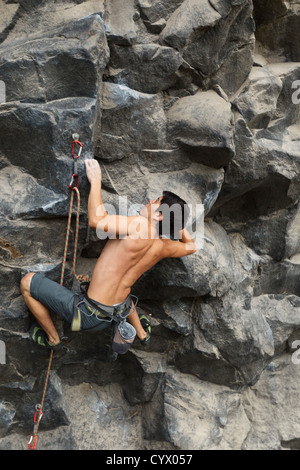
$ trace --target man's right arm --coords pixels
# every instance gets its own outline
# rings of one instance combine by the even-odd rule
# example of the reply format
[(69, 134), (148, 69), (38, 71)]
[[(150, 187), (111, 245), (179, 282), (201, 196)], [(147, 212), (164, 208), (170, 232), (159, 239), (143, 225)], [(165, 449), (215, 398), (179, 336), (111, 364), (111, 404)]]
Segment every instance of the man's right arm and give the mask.
[(194, 253), (198, 250), (195, 243), (188, 231), (184, 228), (180, 233), (179, 231), (180, 241), (175, 241), (168, 239), (164, 239), (165, 245), (165, 254), (164, 252), (165, 257), (169, 257), (176, 258), (183, 257)]

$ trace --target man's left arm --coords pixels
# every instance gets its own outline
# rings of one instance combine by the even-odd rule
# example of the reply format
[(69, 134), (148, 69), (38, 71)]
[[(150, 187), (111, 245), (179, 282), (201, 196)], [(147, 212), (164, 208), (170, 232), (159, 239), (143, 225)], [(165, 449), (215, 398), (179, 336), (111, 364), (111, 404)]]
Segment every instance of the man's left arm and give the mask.
[(108, 215), (105, 209), (102, 199), (102, 174), (101, 169), (99, 164), (96, 160), (93, 159), (89, 160), (85, 160), (86, 171), (87, 177), (90, 183), (90, 191), (88, 201), (88, 221), (90, 227), (96, 227), (98, 221)]
[(109, 215), (106, 210), (102, 200), (102, 175), (100, 166), (97, 160), (92, 159), (90, 160), (85, 160), (87, 177), (90, 183), (90, 192), (88, 200), (88, 221), (89, 225), (92, 229), (101, 231), (114, 236), (125, 236), (130, 235), (130, 232), (135, 233), (141, 229), (139, 226), (141, 217), (135, 216), (128, 216), (130, 217), (115, 215)]
[(167, 257), (177, 258), (186, 256), (194, 253), (197, 251), (197, 247), (194, 241), (188, 231), (184, 228), (179, 234), (180, 241), (176, 241), (168, 239), (164, 239), (165, 247), (164, 252), (164, 256)]

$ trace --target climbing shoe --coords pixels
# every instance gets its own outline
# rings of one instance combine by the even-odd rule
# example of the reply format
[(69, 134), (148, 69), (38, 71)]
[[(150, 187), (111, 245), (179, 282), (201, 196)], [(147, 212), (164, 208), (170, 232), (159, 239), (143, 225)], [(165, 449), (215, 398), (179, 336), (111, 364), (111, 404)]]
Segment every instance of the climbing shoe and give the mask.
[(45, 347), (47, 349), (52, 349), (55, 351), (59, 351), (61, 350), (63, 346), (61, 340), (58, 344), (54, 344), (56, 345), (50, 343), (45, 332), (40, 326), (37, 322), (33, 322), (29, 331), (30, 338), (35, 342), (41, 346)]
[(144, 314), (139, 314), (139, 317), (141, 324), (147, 335), (145, 339), (141, 340), (140, 340), (142, 345), (147, 345), (150, 343), (151, 327), (150, 319)]

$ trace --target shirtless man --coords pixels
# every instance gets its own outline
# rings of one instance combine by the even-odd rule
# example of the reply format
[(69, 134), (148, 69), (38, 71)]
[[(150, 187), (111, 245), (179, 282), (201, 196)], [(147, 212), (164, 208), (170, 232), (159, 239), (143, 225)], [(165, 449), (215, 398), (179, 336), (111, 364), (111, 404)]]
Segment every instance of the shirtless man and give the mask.
[[(185, 202), (171, 193), (166, 193), (169, 197), (161, 196), (145, 205), (137, 216), (127, 216), (109, 215), (106, 211), (102, 200), (101, 189), (102, 178), (100, 165), (95, 159), (85, 161), (87, 177), (90, 183), (90, 192), (88, 202), (88, 221), (90, 228), (106, 232), (109, 238), (94, 268), (90, 284), (86, 293), (76, 297), (75, 293), (38, 273), (28, 273), (21, 279), (21, 292), (26, 304), (38, 322), (31, 331), (33, 340), (48, 348), (59, 349), (61, 341), (50, 315), (50, 310), (54, 312), (72, 325), (74, 330), (83, 330), (98, 331), (108, 326), (111, 321), (110, 315), (119, 312), (126, 317), (130, 324), (135, 328), (137, 337), (143, 342), (148, 341), (150, 329), (147, 319), (141, 322), (131, 297), (131, 288), (140, 276), (163, 258), (174, 257), (182, 257), (196, 252), (196, 246), (188, 232), (184, 227), (183, 209)], [(173, 203), (178, 201), (181, 205), (182, 224), (179, 234), (180, 242), (161, 237), (161, 228), (163, 216), (160, 206), (170, 204), (170, 194)]]

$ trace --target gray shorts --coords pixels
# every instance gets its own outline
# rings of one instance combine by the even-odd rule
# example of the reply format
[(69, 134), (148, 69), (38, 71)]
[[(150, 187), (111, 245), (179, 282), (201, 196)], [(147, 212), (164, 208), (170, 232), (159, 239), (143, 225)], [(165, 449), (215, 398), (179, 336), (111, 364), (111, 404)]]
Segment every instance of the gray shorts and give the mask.
[[(115, 307), (101, 304), (97, 302), (93, 301), (99, 309), (97, 316), (93, 311), (87, 302), (83, 293), (78, 294), (70, 290), (56, 282), (51, 280), (40, 273), (36, 273), (31, 280), (30, 290), (32, 297), (41, 302), (46, 307), (68, 323), (72, 324), (75, 311), (77, 315), (80, 310), (80, 330), (86, 330), (97, 331), (105, 328), (111, 324), (112, 320), (106, 313), (115, 312)], [(130, 296), (119, 306), (125, 307), (129, 312), (131, 303)]]

